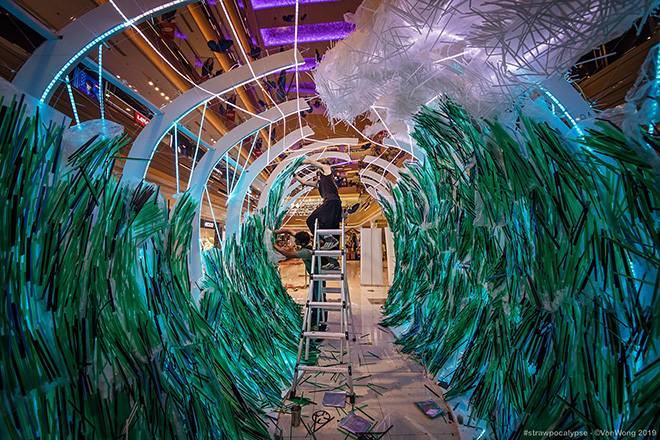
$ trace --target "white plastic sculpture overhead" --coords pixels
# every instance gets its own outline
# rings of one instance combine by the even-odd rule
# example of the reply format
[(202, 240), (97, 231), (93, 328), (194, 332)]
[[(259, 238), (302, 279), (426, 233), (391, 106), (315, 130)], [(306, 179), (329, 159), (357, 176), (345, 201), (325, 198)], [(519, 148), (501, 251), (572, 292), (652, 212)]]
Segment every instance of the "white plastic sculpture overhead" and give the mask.
[(557, 0), (553, 1), (509, 0), (365, 0), (354, 15), (344, 17), (357, 26), (354, 32), (326, 53), (315, 74), (317, 90), (325, 103), (330, 117), (350, 121), (376, 106), (387, 110), (386, 122), (393, 125), (408, 120), (425, 104), (445, 93), (476, 116), (492, 115), (527, 89), (529, 85), (555, 75), (562, 75), (584, 54), (597, 45), (617, 36), (629, 29), (637, 18), (648, 15), (660, 1), (656, 0)]

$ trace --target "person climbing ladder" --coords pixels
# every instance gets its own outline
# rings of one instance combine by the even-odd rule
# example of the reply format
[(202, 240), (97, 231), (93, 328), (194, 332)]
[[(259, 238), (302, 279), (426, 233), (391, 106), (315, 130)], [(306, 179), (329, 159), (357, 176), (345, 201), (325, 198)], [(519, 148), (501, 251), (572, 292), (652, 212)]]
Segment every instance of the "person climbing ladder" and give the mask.
[[(317, 171), (317, 179), (312, 182), (307, 182), (295, 175), (296, 180), (301, 184), (317, 188), (323, 200), (321, 205), (314, 210), (307, 219), (306, 223), (312, 235), (314, 234), (315, 223), (318, 219), (318, 225), (319, 229), (338, 229), (342, 218), (342, 204), (334, 178), (331, 167), (311, 159), (305, 159), (301, 165), (312, 165)], [(336, 248), (339, 243), (336, 237), (330, 235), (323, 237), (323, 244), (319, 249), (328, 250)], [(322, 269), (327, 270), (334, 270), (339, 269), (339, 264), (336, 258), (328, 258), (328, 261), (323, 264)]]

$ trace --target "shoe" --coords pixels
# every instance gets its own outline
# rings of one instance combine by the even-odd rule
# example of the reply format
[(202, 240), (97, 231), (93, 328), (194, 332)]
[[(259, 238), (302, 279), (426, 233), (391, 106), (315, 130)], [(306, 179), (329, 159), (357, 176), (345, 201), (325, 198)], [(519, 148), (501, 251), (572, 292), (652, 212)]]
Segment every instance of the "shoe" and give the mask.
[(330, 250), (335, 248), (338, 246), (339, 242), (334, 236), (327, 236), (325, 237), (324, 238), (325, 242), (324, 243), (320, 248), (322, 250)]
[(338, 262), (330, 262), (323, 266), (322, 265), (322, 269), (325, 270), (339, 270), (340, 268), (340, 266)]

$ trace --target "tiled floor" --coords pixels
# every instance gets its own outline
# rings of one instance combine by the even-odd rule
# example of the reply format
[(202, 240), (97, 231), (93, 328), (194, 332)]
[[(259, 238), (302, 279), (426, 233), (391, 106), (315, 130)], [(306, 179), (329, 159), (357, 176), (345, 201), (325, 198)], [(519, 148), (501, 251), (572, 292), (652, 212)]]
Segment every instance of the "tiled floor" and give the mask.
[[(383, 422), (392, 424), (392, 428), (382, 439), (459, 439), (459, 430), (441, 396), (442, 391), (431, 379), (426, 377), (421, 366), (397, 351), (392, 333), (376, 325), (381, 319), (381, 306), (386, 297), (387, 287), (360, 286), (359, 261), (348, 261), (349, 285), (358, 340), (351, 345), (357, 398), (355, 406), (357, 414), (376, 423)], [(348, 399), (344, 410), (322, 406), (324, 389), (335, 387), (343, 381), (341, 377), (333, 381), (331, 373), (310, 378), (299, 390), (316, 404), (304, 406), (302, 410), (302, 421), (309, 427), (313, 427), (312, 414), (319, 410), (327, 411), (332, 420), (314, 433), (316, 439), (346, 439), (346, 433), (337, 429), (337, 423), (352, 409)], [(285, 286), (300, 286), (289, 290), (293, 298), (301, 303), (308, 297), (305, 286), (304, 267), (300, 264), (290, 264), (280, 267)], [(291, 416), (287, 413), (280, 413), (278, 425), (284, 439), (294, 439), (313, 438), (302, 423), (297, 427), (291, 427)], [(445, 415), (432, 420), (426, 417), (413, 403), (434, 399), (441, 408), (445, 408)], [(330, 312), (328, 331), (336, 331), (339, 317), (338, 312)], [(322, 354), (329, 357), (339, 352), (325, 342), (322, 347)], [(338, 341), (329, 342), (338, 349)]]

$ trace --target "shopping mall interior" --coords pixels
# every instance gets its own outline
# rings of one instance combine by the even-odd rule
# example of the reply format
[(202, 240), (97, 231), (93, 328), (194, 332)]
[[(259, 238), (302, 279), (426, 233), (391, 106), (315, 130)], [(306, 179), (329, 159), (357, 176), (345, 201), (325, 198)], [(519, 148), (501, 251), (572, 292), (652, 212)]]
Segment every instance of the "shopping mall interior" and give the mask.
[(660, 424), (660, 37), (656, 0), (475, 0), (58, 0), (0, 0), (0, 129), (4, 287), (1, 330), (2, 439), (202, 439), (396, 439), (657, 438)]

